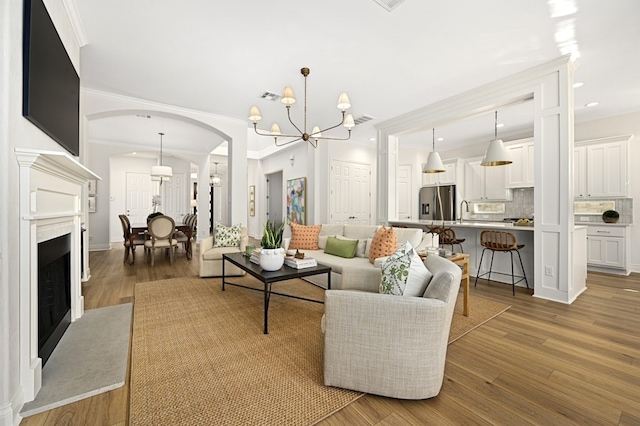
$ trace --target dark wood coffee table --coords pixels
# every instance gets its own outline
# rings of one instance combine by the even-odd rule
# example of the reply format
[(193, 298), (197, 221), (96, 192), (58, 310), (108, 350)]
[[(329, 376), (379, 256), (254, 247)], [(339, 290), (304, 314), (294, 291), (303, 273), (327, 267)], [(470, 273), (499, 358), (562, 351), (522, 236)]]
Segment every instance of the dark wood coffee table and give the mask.
[[(225, 291), (225, 285), (231, 285), (264, 292), (264, 334), (268, 334), (268, 311), (270, 296), (273, 294), (318, 303), (325, 303), (322, 301), (291, 295), (285, 294), (272, 291), (272, 284), (278, 282), (296, 278), (302, 278), (308, 276), (317, 275), (326, 273), (327, 277), (328, 289), (331, 289), (331, 268), (320, 264), (314, 267), (299, 269), (292, 268), (286, 265), (276, 271), (265, 271), (258, 265), (251, 262), (249, 258), (242, 253), (232, 253), (228, 254), (223, 254), (222, 265), (222, 290)], [(263, 290), (236, 283), (227, 282), (225, 272), (225, 263), (227, 261), (238, 267), (259, 280), (265, 285)]]

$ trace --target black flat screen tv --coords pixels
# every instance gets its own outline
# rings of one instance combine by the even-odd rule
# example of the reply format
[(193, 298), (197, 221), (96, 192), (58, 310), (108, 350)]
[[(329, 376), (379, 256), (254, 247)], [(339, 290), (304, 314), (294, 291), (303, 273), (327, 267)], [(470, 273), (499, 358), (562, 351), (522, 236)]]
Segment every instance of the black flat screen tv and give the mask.
[(72, 63), (42, 0), (25, 0), (24, 5), (23, 68), (23, 115), (73, 155), (79, 156), (79, 105), (80, 79)]

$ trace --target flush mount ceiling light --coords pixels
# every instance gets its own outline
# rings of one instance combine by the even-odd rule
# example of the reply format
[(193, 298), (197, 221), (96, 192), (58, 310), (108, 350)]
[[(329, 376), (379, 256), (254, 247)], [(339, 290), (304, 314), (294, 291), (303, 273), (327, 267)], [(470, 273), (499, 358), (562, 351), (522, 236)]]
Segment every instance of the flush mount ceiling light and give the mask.
[(423, 168), (423, 173), (438, 173), (445, 172), (445, 169), (439, 153), (435, 151), (435, 129), (432, 129), (433, 135), (432, 148), (432, 152), (430, 152), (426, 163)]
[(217, 169), (218, 162), (214, 162), (214, 172), (210, 177), (210, 186), (218, 187), (221, 186), (221, 176), (218, 174)]
[(502, 140), (497, 138), (497, 130), (498, 126), (497, 117), (497, 110), (495, 113), (495, 126), (494, 139), (490, 142), (489, 146), (481, 163), (482, 166), (498, 166), (510, 164), (512, 163), (510, 156), (508, 152), (505, 148)]
[[(281, 101), (286, 107), (288, 120), (294, 127), (299, 134), (282, 134), (278, 123), (273, 123), (269, 133), (258, 131), (257, 126), (257, 122), (261, 120), (262, 116), (257, 106), (253, 105), (250, 110), (250, 114), (249, 119), (253, 122), (254, 130), (258, 135), (274, 137), (275, 146), (283, 146), (301, 140), (309, 142), (314, 148), (317, 147), (318, 140), (349, 140), (351, 135), (351, 130), (355, 125), (353, 118), (351, 114), (346, 114), (346, 110), (351, 106), (349, 99), (346, 93), (342, 93), (339, 97), (337, 107), (341, 110), (342, 116), (341, 122), (333, 126), (321, 130), (318, 126), (314, 126), (310, 133), (307, 132), (307, 77), (311, 71), (305, 67), (301, 69), (301, 73), (304, 77), (304, 125), (302, 129), (293, 122), (290, 115), (291, 107), (296, 101), (292, 88), (288, 86), (284, 88)], [(339, 138), (326, 136), (322, 136), (322, 133), (342, 125), (348, 129), (348, 136), (344, 138)], [(278, 142), (278, 138), (288, 138), (288, 140)]]
[(163, 137), (164, 133), (159, 133), (160, 137), (160, 165), (154, 166), (151, 167), (151, 181), (158, 181), (162, 184), (163, 181), (170, 181), (172, 175), (172, 168), (167, 166), (163, 166), (163, 154), (162, 145)]

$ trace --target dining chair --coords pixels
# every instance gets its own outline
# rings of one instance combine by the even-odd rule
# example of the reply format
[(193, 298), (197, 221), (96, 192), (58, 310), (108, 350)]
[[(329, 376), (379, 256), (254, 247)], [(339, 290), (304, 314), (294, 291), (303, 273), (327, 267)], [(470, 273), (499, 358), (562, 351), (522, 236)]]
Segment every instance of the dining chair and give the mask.
[(123, 244), (125, 248), (123, 263), (126, 262), (129, 257), (130, 251), (134, 261), (135, 261), (135, 250), (136, 246), (143, 246), (145, 241), (145, 235), (136, 235), (132, 242), (131, 237), (131, 231), (130, 222), (126, 215), (119, 215), (123, 231)]
[(177, 231), (176, 236), (177, 241), (183, 245), (186, 252), (187, 250), (187, 243), (189, 243), (191, 238), (191, 244), (195, 239), (196, 233), (197, 219), (197, 215), (193, 214), (186, 214), (183, 218), (183, 224), (187, 225), (190, 229), (191, 237), (187, 236), (184, 232)]
[(162, 216), (157, 216), (150, 220), (148, 224), (149, 239), (145, 241), (144, 245), (147, 252), (151, 257), (151, 266), (154, 266), (155, 252), (156, 249), (168, 249), (169, 251), (170, 262), (172, 265), (175, 250), (177, 247), (177, 240), (175, 237), (175, 221), (170, 216), (160, 215)]

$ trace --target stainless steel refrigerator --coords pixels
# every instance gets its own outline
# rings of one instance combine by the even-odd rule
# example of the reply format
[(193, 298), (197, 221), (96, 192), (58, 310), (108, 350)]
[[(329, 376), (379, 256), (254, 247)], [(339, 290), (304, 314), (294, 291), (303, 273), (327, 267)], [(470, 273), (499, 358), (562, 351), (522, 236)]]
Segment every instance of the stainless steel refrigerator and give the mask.
[(456, 185), (443, 185), (445, 186), (422, 187), (419, 194), (419, 220), (430, 220), (437, 221), (441, 220), (450, 221), (456, 220)]

